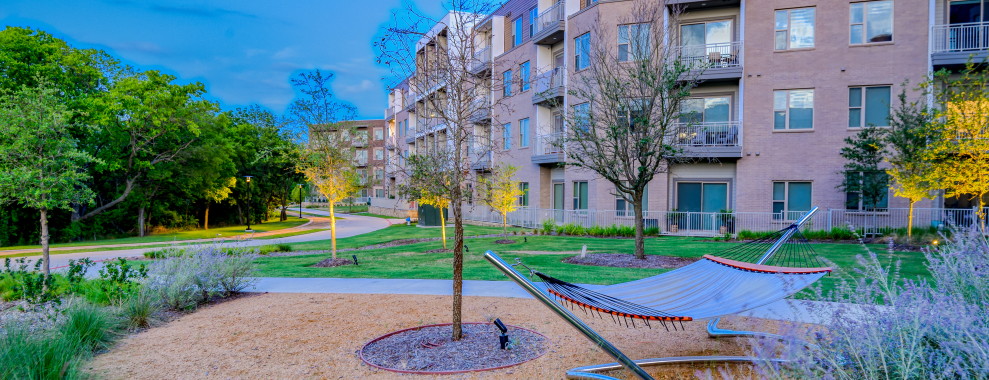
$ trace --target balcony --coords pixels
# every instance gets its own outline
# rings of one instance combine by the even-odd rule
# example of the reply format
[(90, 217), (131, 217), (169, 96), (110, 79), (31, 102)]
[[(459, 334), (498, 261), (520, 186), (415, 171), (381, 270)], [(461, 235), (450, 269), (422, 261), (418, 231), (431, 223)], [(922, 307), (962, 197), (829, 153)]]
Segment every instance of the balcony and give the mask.
[(714, 122), (680, 123), (676, 124), (673, 136), (674, 144), (684, 149), (684, 156), (698, 158), (742, 158), (741, 143), (741, 123), (737, 121), (728, 121), (726, 122)]
[(477, 75), (491, 71), (492, 51), (490, 47), (485, 47), (475, 53), (472, 61), (469, 70), (471, 74)]
[(393, 107), (387, 107), (385, 111), (385, 121), (394, 119), (395, 115), (395, 111)]
[(468, 118), (469, 122), (479, 125), (486, 125), (490, 123), (491, 119), (491, 106), (489, 100), (485, 97), (481, 97), (471, 102), (471, 114)]
[(965, 65), (970, 58), (975, 62), (981, 62), (987, 58), (987, 49), (989, 49), (989, 22), (938, 25), (932, 26), (931, 37), (931, 51), (932, 65), (936, 67)]
[(486, 171), (491, 169), (493, 164), (492, 153), (489, 149), (478, 148), (479, 151), (472, 152), (469, 154), (471, 161), (471, 169), (479, 171)]
[(728, 43), (717, 43), (702, 45), (695, 45), (681, 46), (679, 50), (679, 61), (688, 67), (703, 71), (697, 79), (704, 80), (733, 79), (742, 78), (742, 63), (743, 41), (736, 41)]
[(562, 132), (554, 132), (556, 133), (545, 134), (537, 136), (535, 148), (531, 157), (532, 164), (547, 165), (554, 165), (565, 162), (565, 155), (560, 143), (564, 136)]
[(552, 105), (553, 103), (562, 104), (563, 98), (566, 92), (564, 88), (564, 78), (566, 71), (564, 67), (556, 67), (550, 71), (540, 74), (534, 78), (535, 90), (533, 94), (533, 104), (548, 105)]
[(699, 10), (730, 6), (739, 6), (741, 2), (740, 0), (667, 0), (666, 3), (669, 6), (674, 7), (672, 6), (681, 7), (685, 11)]
[(413, 93), (409, 92), (403, 98), (403, 110), (410, 112), (414, 112), (415, 110), (416, 97)]
[(385, 138), (385, 142), (384, 144), (386, 149), (390, 150), (394, 150), (397, 146), (397, 141), (398, 143), (397, 137), (394, 135), (390, 135)]
[(537, 16), (533, 31), (532, 40), (535, 44), (544, 45), (552, 45), (561, 41), (564, 37), (565, 21), (565, 8), (562, 1), (558, 1)]

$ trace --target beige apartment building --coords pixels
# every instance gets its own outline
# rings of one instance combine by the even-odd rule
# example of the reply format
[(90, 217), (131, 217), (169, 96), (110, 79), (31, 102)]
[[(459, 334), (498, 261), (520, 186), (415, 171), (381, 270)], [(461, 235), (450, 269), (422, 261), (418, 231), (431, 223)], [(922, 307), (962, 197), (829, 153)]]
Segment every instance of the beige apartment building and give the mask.
[[(982, 12), (989, 12), (984, 0), (669, 0), (666, 14), (679, 13), (669, 48), (682, 50), (682, 60), (704, 63), (707, 67), (687, 103), (694, 116), (684, 122), (676, 140), (690, 160), (658, 175), (649, 186), (645, 217), (668, 229), (674, 210), (679, 230), (701, 234), (718, 232), (717, 214), (730, 209), (742, 229), (772, 229), (817, 205), (825, 211), (813, 220), (818, 228), (870, 220), (897, 226), (908, 201), (891, 195), (879, 205), (868, 205), (857, 195), (839, 190), (845, 161), (838, 155), (846, 139), (868, 125), (884, 126), (905, 80), (911, 88), (934, 70), (959, 67), (973, 55), (982, 59), (989, 44), (989, 23), (982, 23)], [(572, 78), (587, 66), (590, 43), (602, 43), (591, 35), (595, 31), (615, 36), (611, 49), (628, 49), (630, 26), (621, 24), (632, 8), (632, 0), (510, 0), (472, 27), (478, 38), (476, 76), (490, 79), (490, 92), (484, 100), (498, 105), (477, 120), (478, 139), (491, 142), (490, 162), (519, 166), (517, 179), (528, 194), (519, 200), (522, 210), (513, 214), (516, 225), (532, 225), (546, 219), (587, 224), (630, 224), (631, 206), (615, 194), (614, 186), (592, 173), (564, 166), (566, 154), (553, 143), (566, 130), (565, 115), (580, 106), (566, 91)], [(391, 90), (386, 116), (386, 165), (398, 165), (403, 154), (415, 149), (414, 133), (424, 117), (416, 112), (417, 92), (404, 82)], [(930, 213), (918, 212), (918, 225), (944, 223), (946, 208), (970, 208), (968, 202), (940, 198), (917, 205)], [(385, 195), (401, 180), (397, 170), (386, 170)], [(491, 212), (478, 205), (468, 215), (483, 220)], [(479, 176), (492, 166), (478, 165)], [(402, 207), (404, 201), (396, 201), (390, 207)]]

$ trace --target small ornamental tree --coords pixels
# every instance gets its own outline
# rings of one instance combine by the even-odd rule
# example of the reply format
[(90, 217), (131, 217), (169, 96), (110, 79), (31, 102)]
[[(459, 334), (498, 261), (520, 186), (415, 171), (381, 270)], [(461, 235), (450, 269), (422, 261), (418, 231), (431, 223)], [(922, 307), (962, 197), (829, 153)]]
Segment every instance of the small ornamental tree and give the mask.
[(0, 202), (10, 202), (38, 210), (40, 215), (41, 241), (43, 260), (43, 271), (47, 278), (50, 272), (48, 212), (59, 209), (71, 211), (74, 204), (90, 204), (95, 194), (84, 184), (90, 179), (82, 167), (98, 161), (79, 149), (76, 140), (71, 137), (69, 120), (72, 114), (58, 96), (59, 91), (43, 83), (38, 87), (22, 87), (17, 91), (0, 96)]
[(483, 195), (482, 202), (501, 214), (503, 227), (503, 234), (507, 235), (507, 214), (518, 209), (518, 200), (523, 194), (523, 190), (519, 187), (518, 182), (514, 181), (514, 176), (519, 167), (509, 166), (496, 166), (488, 178), (480, 178), (481, 190)]
[(937, 182), (933, 168), (933, 163), (924, 158), (928, 143), (928, 135), (931, 124), (930, 110), (918, 102), (908, 102), (905, 89), (899, 96), (899, 105), (890, 115), (890, 127), (886, 135), (887, 150), (885, 160), (891, 166), (886, 171), (892, 181), (891, 185), (894, 195), (908, 199), (909, 205), (907, 230), (908, 238), (912, 237), (915, 204), (924, 199), (929, 199), (933, 197), (933, 191)]
[(332, 126), (313, 128), (307, 144), (300, 155), (300, 161), (297, 167), (327, 200), (329, 207), (332, 258), (336, 260), (336, 229), (335, 204), (349, 197), (362, 186), (362, 180), (356, 165), (356, 145), (353, 130), (344, 123), (338, 123)]
[(212, 203), (217, 203), (227, 199), (232, 192), (232, 188), (236, 185), (236, 177), (228, 177), (213, 184), (213, 186), (204, 190), (203, 197), (206, 203), (204, 214), (203, 230), (209, 230), (209, 217), (210, 207)]
[(433, 155), (409, 155), (405, 163), (408, 177), (405, 183), (397, 185), (401, 196), (406, 199), (415, 200), (420, 204), (436, 207), (440, 213), (441, 231), (443, 248), (447, 250), (446, 223), (444, 212), (451, 206), (450, 184), (452, 180), (450, 172), (450, 163), (443, 160), (441, 156)]

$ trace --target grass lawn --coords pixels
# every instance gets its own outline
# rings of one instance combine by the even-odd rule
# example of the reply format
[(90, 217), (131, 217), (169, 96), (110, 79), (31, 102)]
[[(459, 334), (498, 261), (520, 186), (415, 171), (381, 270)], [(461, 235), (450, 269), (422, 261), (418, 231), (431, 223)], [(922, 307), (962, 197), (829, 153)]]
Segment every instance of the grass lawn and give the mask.
[[(238, 225), (204, 230), (200, 229), (137, 237), (85, 241), (56, 244), (52, 244), (52, 247), (70, 247), (102, 245), (163, 242), (200, 239), (210, 239), (218, 237), (232, 237), (245, 234), (245, 225)], [(265, 223), (251, 226), (258, 233), (294, 227), (304, 224), (309, 220), (290, 216), (285, 222), (279, 222), (277, 217), (271, 219)], [(31, 245), (29, 246), (17, 246), (0, 248), (0, 253), (4, 250), (41, 249), (40, 245)]]
[[(498, 238), (483, 238), (469, 239), (465, 242), (470, 250), (465, 256), (464, 278), (474, 280), (505, 280), (504, 276), (483, 258), (484, 250), (491, 249), (511, 263), (517, 257), (533, 268), (566, 281), (596, 284), (612, 284), (643, 278), (667, 271), (658, 269), (618, 268), (586, 266), (568, 264), (560, 261), (573, 254), (521, 254), (512, 251), (579, 251), (585, 243), (592, 252), (631, 253), (635, 242), (631, 239), (612, 239), (581, 237), (530, 236), (525, 243), (521, 236), (515, 236), (516, 244), (493, 244)], [(361, 266), (347, 266), (331, 268), (315, 268), (310, 266), (330, 256), (328, 254), (305, 256), (259, 258), (260, 276), (273, 277), (401, 278), (408, 279), (451, 279), (452, 254), (448, 253), (420, 253), (428, 250), (440, 248), (440, 242), (436, 241), (388, 248), (342, 253), (346, 258), (355, 253), (361, 262)], [(715, 253), (739, 243), (709, 241), (701, 238), (673, 237), (647, 238), (646, 249), (648, 254), (688, 257), (698, 257), (708, 253)], [(851, 272), (846, 270), (854, 265), (856, 255), (865, 252), (858, 244), (821, 243), (812, 245), (818, 255), (828, 258), (838, 266), (838, 270), (818, 282), (825, 290), (833, 288), (843, 276), (848, 276)], [(364, 235), (337, 241), (341, 248), (367, 245), (392, 240), (412, 233), (415, 227), (393, 226), (378, 232), (377, 236)], [(923, 254), (916, 252), (896, 252), (894, 259), (902, 260), (901, 275), (905, 278), (927, 277)], [(307, 246), (324, 250), (329, 242), (310, 242), (292, 245), (294, 250), (304, 250)], [(497, 233), (498, 228), (469, 226), (468, 232), (486, 231)], [(884, 245), (869, 246), (883, 258), (886, 254)], [(812, 297), (812, 292), (806, 289), (798, 298)]]

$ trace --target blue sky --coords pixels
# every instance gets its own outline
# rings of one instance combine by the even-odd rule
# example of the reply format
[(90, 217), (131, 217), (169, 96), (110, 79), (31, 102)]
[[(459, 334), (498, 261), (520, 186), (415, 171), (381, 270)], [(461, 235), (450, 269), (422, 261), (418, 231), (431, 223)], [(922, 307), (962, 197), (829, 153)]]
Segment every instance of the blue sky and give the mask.
[[(127, 63), (143, 69), (157, 69), (177, 76), (182, 81), (199, 81), (206, 84), (210, 95), (228, 109), (257, 102), (281, 115), (294, 96), (289, 81), (293, 73), (317, 68), (335, 72), (334, 93), (358, 107), (361, 118), (381, 118), (386, 104), (385, 84), (380, 78), (389, 75), (389, 69), (375, 64), (376, 53), (371, 42), (395, 12), (403, 8), (403, 0), (285, 0), (281, 1), (259, 0), (215, 1), (169, 0), (151, 1), (129, 0), (3, 0), (0, 6), (0, 24), (45, 30), (77, 47), (100, 48)], [(404, 0), (413, 2), (426, 14), (443, 15), (440, 0)]]

